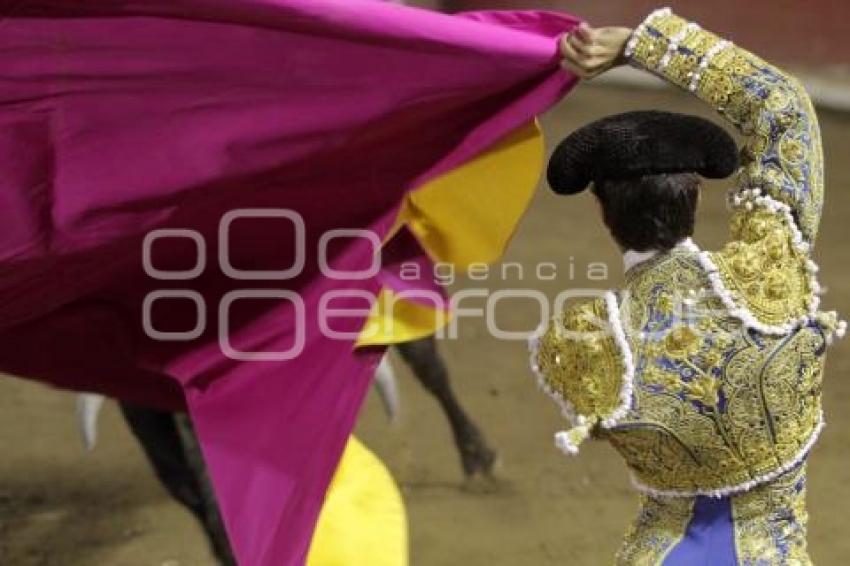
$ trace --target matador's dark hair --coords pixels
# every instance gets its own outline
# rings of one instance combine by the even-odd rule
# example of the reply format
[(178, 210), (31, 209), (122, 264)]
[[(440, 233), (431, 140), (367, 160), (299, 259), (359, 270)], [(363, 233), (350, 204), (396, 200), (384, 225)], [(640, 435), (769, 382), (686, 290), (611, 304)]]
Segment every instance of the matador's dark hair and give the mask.
[(649, 175), (627, 180), (612, 180), (595, 183), (592, 190), (597, 196), (602, 207), (604, 220), (614, 238), (622, 248), (639, 251), (671, 249), (680, 241), (693, 235), (701, 179), (692, 172), (671, 174)]

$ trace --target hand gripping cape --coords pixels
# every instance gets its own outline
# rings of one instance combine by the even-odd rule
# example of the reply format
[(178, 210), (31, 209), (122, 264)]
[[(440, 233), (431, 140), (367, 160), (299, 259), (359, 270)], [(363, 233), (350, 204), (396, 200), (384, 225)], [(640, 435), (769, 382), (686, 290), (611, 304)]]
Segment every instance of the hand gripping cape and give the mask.
[(3, 1), (0, 5), (0, 343), (0, 371), (70, 389), (96, 392), (169, 409), (188, 407), (196, 426), (235, 550), (241, 563), (252, 566), (302, 564), (323, 498), (384, 345), (434, 330), (425, 305), (412, 301), (388, 315), (373, 298), (399, 292), (391, 267), (373, 270), (375, 242), (345, 230), (370, 230), (381, 243), (411, 235), (433, 260), (467, 263), (497, 258), (529, 200), (544, 154), (533, 119), (565, 94), (576, 80), (559, 69), (555, 39), (578, 22), (567, 16), (535, 12), (494, 12), (449, 16), (363, 0), (133, 0)]

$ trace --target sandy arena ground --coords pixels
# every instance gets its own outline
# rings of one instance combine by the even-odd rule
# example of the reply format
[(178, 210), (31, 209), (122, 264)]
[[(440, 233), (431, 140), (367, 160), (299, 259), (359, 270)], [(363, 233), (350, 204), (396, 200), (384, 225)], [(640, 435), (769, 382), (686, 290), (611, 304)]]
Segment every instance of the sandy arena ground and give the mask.
[[(412, 562), (415, 566), (511, 566), (556, 564), (591, 565), (608, 564), (637, 505), (623, 466), (611, 448), (601, 444), (587, 446), (579, 459), (565, 459), (552, 447), (552, 433), (564, 426), (553, 404), (538, 391), (529, 374), (524, 342), (502, 343), (486, 334), (484, 321), (470, 319), (461, 325), (461, 340), (443, 342), (443, 352), (451, 368), (458, 393), (500, 453), (501, 465), (495, 484), (464, 486), (448, 427), (436, 405), (404, 371), (401, 376), (404, 416), (396, 426), (388, 426), (376, 399), (371, 395), (362, 413), (358, 433), (387, 462), (405, 492), (411, 524)], [(0, 566), (190, 566), (212, 564), (200, 532), (188, 514), (170, 500), (157, 483), (113, 405), (108, 407), (101, 423), (101, 443), (93, 453), (84, 454), (76, 432), (71, 395), (17, 380), (0, 379)], [(620, 256), (605, 235), (590, 196), (560, 199), (540, 189), (504, 261), (523, 263), (528, 268), (522, 281), (514, 273), (504, 282), (496, 276), (485, 282), (461, 281), (455, 287), (539, 288), (551, 297), (565, 287), (584, 286), (588, 262), (608, 262), (612, 287), (621, 281)], [(845, 450), (850, 442), (850, 380), (850, 348), (844, 343), (831, 350), (824, 397), (829, 424), (814, 452), (810, 467), (810, 549), (817, 565), (846, 565), (850, 547), (847, 525), (850, 506), (850, 468)], [(850, 115), (824, 113), (821, 117), (826, 150), (828, 201), (817, 254), (827, 292), (824, 305), (850, 315), (850, 267), (846, 244), (850, 206)], [(670, 91), (629, 91), (585, 85), (543, 121), (551, 143), (566, 132), (594, 118), (626, 109), (658, 108), (707, 114), (701, 105), (684, 94)], [(727, 219), (721, 186), (712, 186), (704, 195), (696, 241), (707, 248), (723, 243)], [(505, 302), (496, 313), (499, 327), (516, 330), (532, 328), (538, 315), (533, 302)], [(558, 281), (539, 281), (533, 273), (535, 264), (555, 260), (559, 266)]]

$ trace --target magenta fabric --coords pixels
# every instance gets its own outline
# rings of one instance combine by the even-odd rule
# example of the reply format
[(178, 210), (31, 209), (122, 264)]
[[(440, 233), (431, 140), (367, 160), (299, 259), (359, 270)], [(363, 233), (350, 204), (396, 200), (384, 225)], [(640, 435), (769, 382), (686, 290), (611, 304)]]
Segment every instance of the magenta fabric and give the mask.
[(450, 302), (445, 289), (438, 279), (441, 274), (440, 270), (436, 269), (434, 261), (429, 257), (416, 238), (406, 227), (402, 227), (381, 250), (382, 269), (377, 275), (377, 279), (381, 286), (392, 291), (405, 300), (445, 311), (449, 310)]
[[(154, 0), (4, 1), (0, 11), (0, 370), (66, 388), (97, 392), (162, 407), (188, 407), (194, 419), (234, 547), (242, 565), (285, 566), (303, 563), (321, 502), (381, 352), (376, 349), (355, 352), (352, 346), (369, 301), (358, 297), (338, 300), (334, 308), (360, 308), (364, 314), (332, 321), (334, 330), (351, 332), (352, 338), (330, 339), (319, 332), (318, 305), (329, 290), (377, 293), (380, 278), (335, 280), (320, 275), (316, 250), (321, 233), (334, 228), (371, 228), (381, 237), (390, 227), (404, 192), (470, 159), (559, 100), (576, 80), (559, 69), (555, 37), (578, 23), (570, 16), (533, 12), (502, 12), (449, 16), (366, 0)], [(306, 263), (299, 276), (286, 280), (231, 280), (219, 266), (218, 228), (224, 213), (245, 207), (297, 210), (306, 225)], [(230, 264), (240, 269), (283, 269), (293, 263), (293, 229), (282, 220), (236, 220), (228, 239)], [(152, 229), (193, 229), (205, 242), (203, 272), (186, 280), (157, 280), (142, 268), (143, 239)], [(200, 335), (190, 340), (153, 340), (142, 331), (143, 303), (151, 291), (172, 290), (196, 292), (208, 322)], [(161, 331), (185, 331), (196, 327), (198, 306), (186, 297), (155, 301), (152, 326)], [(199, 260), (194, 241), (176, 237), (158, 240), (152, 247), (152, 263), (159, 270), (190, 270)], [(303, 301), (303, 313), (282, 299), (234, 301), (228, 328), (220, 329), (220, 305), (228, 292), (241, 290), (296, 291)], [(225, 355), (219, 345), (220, 330), (240, 351), (286, 351), (303, 328), (304, 353), (289, 361), (241, 361)], [(373, 259), (370, 245), (360, 238), (332, 247), (333, 268), (361, 270)]]

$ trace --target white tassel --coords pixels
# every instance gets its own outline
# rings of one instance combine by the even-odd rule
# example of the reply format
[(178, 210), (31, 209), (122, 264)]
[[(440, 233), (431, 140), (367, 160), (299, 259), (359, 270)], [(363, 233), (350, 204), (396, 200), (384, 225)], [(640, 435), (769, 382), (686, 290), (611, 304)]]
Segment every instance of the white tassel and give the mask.
[(578, 447), (571, 439), (568, 431), (561, 431), (555, 434), (555, 446), (566, 455), (572, 456), (577, 455), (579, 451)]
[[(624, 370), (622, 377), (619, 397), (620, 403), (611, 413), (603, 417), (600, 423), (604, 428), (612, 428), (626, 415), (631, 407), (634, 383), (635, 366), (633, 356), (621, 321), (617, 297), (613, 292), (607, 292), (604, 296), (608, 318), (615, 344), (620, 353)], [(560, 408), (563, 416), (572, 424), (574, 436), (581, 429), (589, 433), (591, 426), (586, 416), (576, 414), (574, 406), (558, 392), (549, 385), (539, 365), (540, 342), (547, 326), (543, 325), (529, 338), (530, 365), (539, 386)], [(556, 435), (556, 447), (572, 455), (578, 451), (578, 441), (571, 440), (567, 430)], [(552, 319), (557, 321), (557, 315)], [(592, 422), (596, 422), (595, 417)]]

